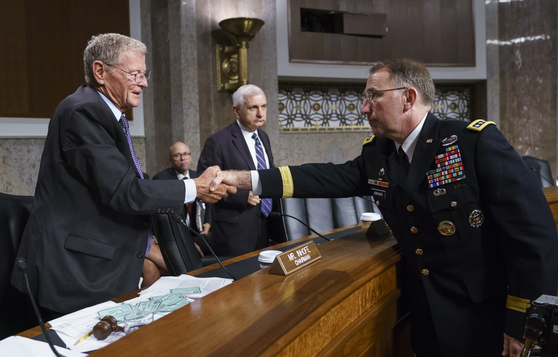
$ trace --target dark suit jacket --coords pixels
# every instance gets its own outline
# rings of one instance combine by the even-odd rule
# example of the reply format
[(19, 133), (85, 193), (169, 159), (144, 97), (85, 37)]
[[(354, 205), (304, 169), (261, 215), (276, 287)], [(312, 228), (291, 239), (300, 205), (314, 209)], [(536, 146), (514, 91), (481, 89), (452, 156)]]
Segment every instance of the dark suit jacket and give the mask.
[[(83, 86), (59, 104), (51, 119), (41, 162), (32, 211), (17, 256), (26, 258), (31, 287), (41, 306), (59, 312), (66, 313), (98, 303), (137, 289), (146, 250), (150, 215), (159, 212), (182, 211), (185, 191), (183, 182), (164, 183), (141, 179), (134, 165), (126, 137), (121, 126), (108, 106), (93, 87)], [(21, 273), (15, 269), (11, 281), (20, 290), (25, 292)]]
[[(219, 255), (238, 255), (260, 249), (268, 245), (267, 238), (259, 234), (262, 219), (261, 210), (261, 205), (253, 206), (247, 203), (249, 191), (245, 190), (238, 190), (238, 192), (214, 204), (212, 232), (215, 252)], [(255, 170), (256, 167), (237, 122), (236, 122), (210, 136), (206, 141), (200, 156), (197, 168), (202, 171), (213, 165), (217, 165), (224, 170)], [(258, 128), (258, 134), (269, 158), (270, 167), (274, 167), (273, 158), (268, 135), (262, 130)], [(273, 235), (267, 237), (273, 239)]]
[[(178, 176), (174, 168), (170, 167), (156, 174), (153, 178), (153, 180), (177, 180)], [(195, 216), (197, 211), (197, 205), (199, 205), (201, 201), (200, 199), (196, 198), (191, 208), (190, 217), (190, 227), (195, 229), (199, 234), (200, 230), (195, 222), (196, 218)], [(203, 218), (202, 223), (207, 223), (212, 224), (211, 218), (211, 214), (210, 203), (204, 203), (206, 209), (202, 209), (201, 216)], [(188, 170), (189, 176), (191, 179), (198, 178), (197, 171), (192, 170)]]
[[(412, 341), (416, 352), (427, 351), (436, 334), (442, 356), (474, 356), (498, 355), (502, 352), (503, 332), (518, 339), (522, 339), (524, 314), (519, 312), (522, 306), (512, 300), (506, 309), (506, 295), (528, 302), (544, 294), (555, 295), (558, 282), (558, 240), (555, 223), (547, 202), (533, 175), (518, 154), (494, 125), (489, 125), (478, 131), (467, 127), (468, 123), (452, 120), (440, 120), (430, 113), (421, 131), (408, 175), (397, 162), (394, 142), (386, 138), (371, 138), (365, 142), (361, 156), (342, 165), (313, 164), (290, 167), (294, 188), (293, 197), (321, 197), (361, 195), (372, 195), (403, 250), (406, 264), (404, 288), (410, 304)], [(465, 178), (436, 187), (428, 188), (427, 173), (436, 167), (435, 158), (456, 145), (460, 152)], [(278, 170), (260, 171), (263, 189), (262, 197), (277, 197), (283, 194), (282, 178)], [(442, 140), (453, 136), (457, 139), (452, 145), (443, 145)], [(433, 329), (429, 327), (428, 320), (433, 321)]]

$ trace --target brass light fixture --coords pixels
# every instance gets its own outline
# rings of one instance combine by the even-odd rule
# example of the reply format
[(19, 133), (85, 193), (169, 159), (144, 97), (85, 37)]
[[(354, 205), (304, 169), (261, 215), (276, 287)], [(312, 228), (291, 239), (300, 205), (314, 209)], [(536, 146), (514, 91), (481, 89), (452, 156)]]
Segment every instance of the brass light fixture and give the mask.
[(248, 84), (248, 53), (249, 43), (254, 37), (264, 24), (263, 20), (255, 18), (241, 17), (226, 19), (218, 23), (232, 43), (232, 46), (222, 46), (218, 45), (216, 49), (217, 69), (217, 86), (219, 91), (233, 91), (243, 85)]

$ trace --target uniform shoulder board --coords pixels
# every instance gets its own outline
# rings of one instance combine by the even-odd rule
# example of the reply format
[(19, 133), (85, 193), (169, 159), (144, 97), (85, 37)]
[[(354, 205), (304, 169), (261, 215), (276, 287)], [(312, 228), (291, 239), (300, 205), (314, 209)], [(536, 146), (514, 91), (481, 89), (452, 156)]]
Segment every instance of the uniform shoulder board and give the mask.
[(367, 137), (363, 143), (363, 145), (369, 144), (370, 143), (374, 140), (375, 136), (373, 135), (369, 135), (371, 136)]
[(476, 131), (480, 131), (483, 130), (486, 126), (491, 125), (496, 125), (496, 123), (491, 121), (487, 121), (482, 119), (477, 119), (467, 126), (467, 130), (468, 129)]

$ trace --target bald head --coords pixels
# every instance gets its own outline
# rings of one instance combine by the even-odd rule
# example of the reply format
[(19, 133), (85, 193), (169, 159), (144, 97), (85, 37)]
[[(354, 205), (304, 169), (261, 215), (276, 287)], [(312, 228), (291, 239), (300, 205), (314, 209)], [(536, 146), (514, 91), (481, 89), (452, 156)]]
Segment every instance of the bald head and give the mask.
[(171, 146), (169, 152), (169, 160), (174, 170), (181, 174), (183, 174), (188, 171), (191, 161), (191, 154), (189, 149), (187, 145), (182, 142), (177, 142)]

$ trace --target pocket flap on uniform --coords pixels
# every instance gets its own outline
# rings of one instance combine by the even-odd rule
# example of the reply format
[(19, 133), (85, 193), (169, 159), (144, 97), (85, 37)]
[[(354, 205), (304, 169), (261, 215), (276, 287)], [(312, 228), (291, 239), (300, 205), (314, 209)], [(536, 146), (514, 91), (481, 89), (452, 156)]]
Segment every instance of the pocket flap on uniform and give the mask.
[(76, 252), (93, 256), (109, 260), (113, 259), (115, 252), (115, 247), (109, 244), (101, 242), (87, 238), (82, 237), (73, 235), (69, 235), (64, 245), (66, 249)]
[(426, 196), (427, 204), (430, 212), (435, 213), (444, 210), (449, 210), (464, 206), (464, 205), (478, 201), (478, 194), (473, 186), (467, 184), (467, 181), (463, 182), (457, 182), (459, 183), (436, 187), (427, 191)]

